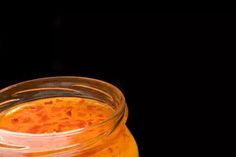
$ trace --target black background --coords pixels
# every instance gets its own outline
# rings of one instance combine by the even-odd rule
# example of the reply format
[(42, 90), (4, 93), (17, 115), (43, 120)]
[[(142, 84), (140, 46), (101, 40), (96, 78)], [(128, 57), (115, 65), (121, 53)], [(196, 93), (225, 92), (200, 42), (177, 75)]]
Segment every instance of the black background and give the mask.
[[(221, 56), (218, 51), (228, 48), (220, 42), (225, 34), (231, 36), (227, 29), (232, 27), (235, 19), (235, 13), (229, 12), (137, 12), (69, 12), (62, 9), (56, 9), (49, 14), (44, 15), (18, 14), (3, 16), (1, 21), (0, 48), (0, 88), (22, 81), (42, 77), (63, 75), (92, 77), (109, 82), (119, 87), (125, 94), (130, 112), (128, 122), (128, 126), (134, 135), (138, 143), (141, 156), (153, 156), (148, 154), (156, 152), (158, 156), (164, 153), (166, 157), (170, 154), (184, 154), (189, 150), (193, 149), (192, 143), (197, 143), (203, 133), (202, 126), (207, 127), (206, 122), (202, 123), (206, 117), (204, 110), (210, 107), (200, 100), (207, 98), (207, 93), (214, 81), (212, 77), (216, 70), (220, 70), (221, 60), (216, 59)], [(196, 145), (197, 149), (188, 155), (194, 154), (202, 147)]]

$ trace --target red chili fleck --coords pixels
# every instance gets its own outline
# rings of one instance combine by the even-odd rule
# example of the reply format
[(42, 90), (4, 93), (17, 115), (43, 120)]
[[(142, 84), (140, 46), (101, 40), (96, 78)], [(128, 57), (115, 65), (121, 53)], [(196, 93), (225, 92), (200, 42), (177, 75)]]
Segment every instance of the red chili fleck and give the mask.
[(111, 154), (114, 150), (112, 148), (108, 148), (108, 149)]
[(88, 125), (91, 126), (94, 122), (93, 121), (95, 120), (92, 119), (88, 119), (90, 120), (87, 120)]
[(56, 132), (60, 132), (63, 131), (62, 126), (59, 125), (57, 129), (56, 128)]
[(40, 133), (47, 133), (48, 132), (47, 128), (43, 128), (45, 129), (40, 130)]
[(70, 118), (66, 117), (64, 118), (60, 119), (62, 120), (68, 120)]
[(90, 121), (88, 121), (88, 125), (91, 126), (93, 123)]
[(50, 118), (46, 115), (43, 115), (40, 120), (40, 122), (44, 122), (48, 120)]
[(63, 102), (63, 100), (61, 99), (56, 99), (56, 102)]
[(86, 107), (88, 108), (86, 109), (91, 110), (93, 110), (97, 107), (95, 106), (90, 105)]
[(44, 104), (49, 105), (47, 104), (52, 104), (54, 102), (52, 101), (47, 101), (49, 102), (44, 102)]
[(78, 102), (80, 103), (84, 103), (85, 101), (86, 100), (82, 99)]
[(103, 114), (99, 114), (99, 115), (96, 116), (102, 118), (105, 116)]
[(103, 111), (103, 109), (102, 108), (98, 108), (95, 110), (99, 111)]
[(15, 118), (10, 121), (14, 124), (15, 124), (19, 122), (19, 119)]
[(82, 120), (77, 120), (76, 122), (76, 126), (78, 126), (80, 128), (84, 128), (86, 126), (86, 122)]
[(71, 117), (72, 116), (72, 112), (71, 111), (67, 111), (66, 114)]
[(32, 112), (37, 112), (43, 109), (45, 107), (41, 106), (29, 106), (31, 107), (27, 107), (32, 110), (34, 111)]
[(68, 121), (63, 121), (65, 122), (60, 123), (59, 126), (62, 127), (68, 126), (72, 124)]
[(37, 125), (38, 126), (35, 126), (29, 129), (27, 132), (32, 133), (36, 133), (40, 130), (41, 126)]

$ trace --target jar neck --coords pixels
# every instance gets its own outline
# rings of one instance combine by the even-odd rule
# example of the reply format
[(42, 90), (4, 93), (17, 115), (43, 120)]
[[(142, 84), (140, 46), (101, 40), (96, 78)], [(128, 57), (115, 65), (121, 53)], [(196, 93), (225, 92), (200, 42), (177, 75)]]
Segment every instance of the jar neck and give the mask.
[(88, 149), (96, 145), (103, 144), (99, 142), (113, 134), (115, 135), (120, 126), (126, 122), (127, 116), (127, 108), (123, 94), (117, 88), (110, 84), (98, 80), (78, 77), (52, 77), (50, 78), (44, 78), (23, 82), (0, 90), (0, 112), (21, 103), (34, 100), (52, 97), (68, 96), (69, 97), (82, 97), (102, 101), (114, 109), (113, 115), (100, 123), (92, 125), (88, 127), (64, 132), (44, 134), (31, 134), (14, 132), (0, 129), (0, 150), (12, 152), (25, 152), (29, 153), (46, 151), (48, 152), (57, 150), (62, 151), (70, 149), (83, 150)]

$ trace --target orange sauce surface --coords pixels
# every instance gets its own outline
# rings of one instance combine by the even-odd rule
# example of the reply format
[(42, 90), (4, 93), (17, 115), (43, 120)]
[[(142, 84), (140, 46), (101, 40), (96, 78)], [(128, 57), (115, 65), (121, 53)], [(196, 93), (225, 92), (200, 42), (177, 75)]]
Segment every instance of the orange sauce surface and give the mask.
[(103, 121), (113, 114), (114, 111), (107, 105), (97, 101), (89, 99), (77, 98), (70, 98), (53, 98), (38, 100), (19, 105), (6, 112), (0, 119), (0, 128), (7, 130), (18, 132), (31, 133), (43, 133), (62, 132), (86, 127)]
[[(0, 113), (0, 129), (2, 129), (17, 132), (38, 134), (49, 133), (62, 132), (82, 128), (88, 127), (94, 124), (100, 123), (110, 117), (114, 112), (112, 108), (105, 104), (101, 102), (95, 100), (82, 98), (72, 97), (59, 97), (55, 98), (51, 98), (36, 100), (29, 102), (23, 103), (4, 111), (5, 112)], [(131, 134), (125, 126), (116, 138), (109, 138), (103, 142), (109, 143), (109, 139), (115, 141), (115, 142), (110, 141), (110, 146), (103, 149), (97, 152), (92, 153), (88, 153), (88, 155), (83, 155), (83, 157), (137, 157), (137, 149), (136, 144)], [(45, 155), (45, 151), (43, 154)], [(1, 151), (0, 154), (1, 157)]]

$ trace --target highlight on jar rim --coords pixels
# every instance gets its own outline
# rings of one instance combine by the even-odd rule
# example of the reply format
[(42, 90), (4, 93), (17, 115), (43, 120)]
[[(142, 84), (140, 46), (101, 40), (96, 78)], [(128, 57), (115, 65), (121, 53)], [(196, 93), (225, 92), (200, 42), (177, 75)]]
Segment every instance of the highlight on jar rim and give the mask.
[(56, 77), (50, 77), (31, 80), (19, 83), (0, 90), (0, 156), (43, 156), (52, 157), (56, 156), (81, 157), (109, 157), (113, 156), (120, 157), (138, 157), (138, 149), (134, 138), (125, 124), (128, 117), (128, 110), (124, 96), (118, 88), (109, 83), (95, 79), (83, 77), (60, 76)]

